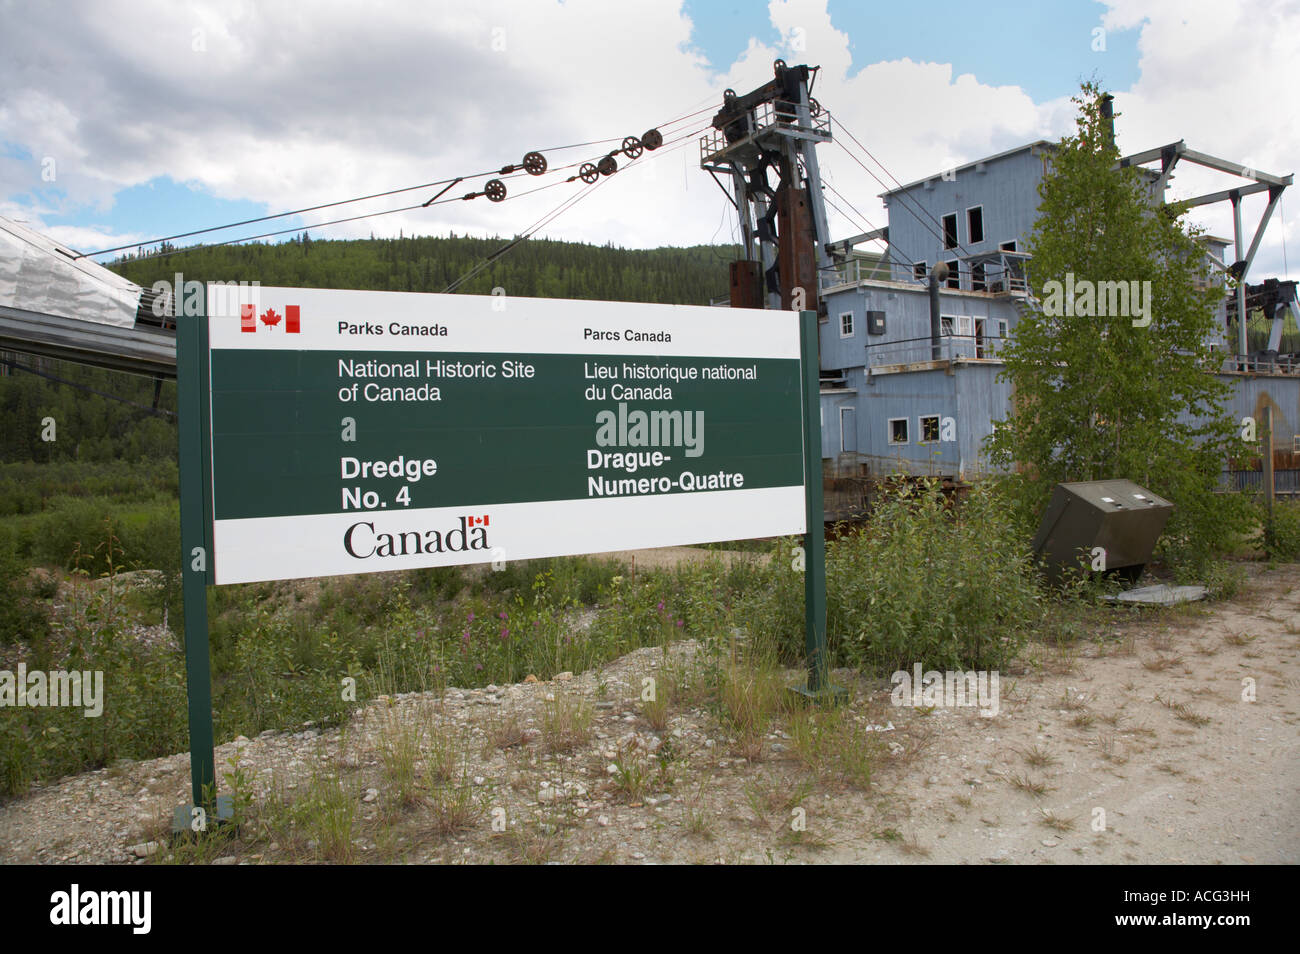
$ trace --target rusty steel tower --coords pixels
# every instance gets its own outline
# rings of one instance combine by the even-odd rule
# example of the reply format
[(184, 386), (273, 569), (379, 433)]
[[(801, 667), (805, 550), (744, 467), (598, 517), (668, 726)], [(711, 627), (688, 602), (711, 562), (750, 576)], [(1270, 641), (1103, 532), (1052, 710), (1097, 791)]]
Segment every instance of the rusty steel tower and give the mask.
[(819, 310), (818, 270), (830, 264), (826, 249), (829, 238), (815, 144), (831, 141), (830, 117), (810, 95), (810, 80), (818, 69), (804, 65), (791, 67), (777, 59), (773, 80), (743, 96), (726, 89), (722, 109), (713, 117), (712, 128), (701, 138), (701, 166), (723, 186), (716, 173), (730, 174), (734, 197), (727, 195), (737, 209), (745, 258), (731, 264), (730, 307)]

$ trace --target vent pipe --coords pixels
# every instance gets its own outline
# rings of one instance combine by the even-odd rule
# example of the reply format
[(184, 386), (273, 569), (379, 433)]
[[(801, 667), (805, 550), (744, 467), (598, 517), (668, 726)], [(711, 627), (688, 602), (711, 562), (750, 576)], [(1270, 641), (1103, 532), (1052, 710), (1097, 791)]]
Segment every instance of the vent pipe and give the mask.
[(1104, 144), (1108, 151), (1113, 151), (1115, 147), (1115, 138), (1113, 105), (1114, 97), (1108, 93), (1104, 93), (1101, 99), (1101, 112)]
[(941, 352), (941, 346), (940, 342), (941, 328), (939, 289), (946, 281), (949, 275), (949, 269), (946, 263), (940, 261), (930, 270), (928, 278), (930, 313), (930, 332), (932, 351), (932, 360), (940, 360)]

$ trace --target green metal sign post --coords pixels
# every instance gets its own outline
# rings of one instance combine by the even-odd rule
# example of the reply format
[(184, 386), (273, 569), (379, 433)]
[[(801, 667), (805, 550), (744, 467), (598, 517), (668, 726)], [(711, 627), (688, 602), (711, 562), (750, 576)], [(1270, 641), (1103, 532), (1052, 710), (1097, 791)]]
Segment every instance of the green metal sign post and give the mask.
[(208, 367), (205, 359), (208, 329), (205, 300), (201, 314), (177, 317), (177, 369), (180, 475), (180, 508), (182, 559), (182, 583), (192, 790), (192, 801), (174, 811), (172, 835), (204, 831), (233, 817), (230, 797), (216, 798), (216, 787), (207, 605), (207, 587), (210, 580), (211, 552), (208, 482)]
[(803, 311), (800, 315), (800, 333), (803, 399), (803, 430), (806, 516), (807, 526), (804, 542), (805, 558), (805, 637), (808, 672), (807, 684), (793, 688), (799, 694), (819, 702), (834, 703), (847, 699), (847, 691), (830, 683), (826, 628), (827, 622), (824, 509), (821, 457), (820, 379), (819, 371), (818, 320), (816, 311)]

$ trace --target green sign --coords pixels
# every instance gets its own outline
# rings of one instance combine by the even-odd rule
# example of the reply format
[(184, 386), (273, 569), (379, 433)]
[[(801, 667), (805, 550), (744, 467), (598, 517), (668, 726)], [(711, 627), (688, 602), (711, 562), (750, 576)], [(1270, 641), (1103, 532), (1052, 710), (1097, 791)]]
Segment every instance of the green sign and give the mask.
[(804, 531), (802, 402), (798, 317), (789, 313), (615, 303), (263, 288), (248, 288), (237, 312), (208, 317), (207, 358), (214, 582), (225, 583), (527, 558), (797, 533)]

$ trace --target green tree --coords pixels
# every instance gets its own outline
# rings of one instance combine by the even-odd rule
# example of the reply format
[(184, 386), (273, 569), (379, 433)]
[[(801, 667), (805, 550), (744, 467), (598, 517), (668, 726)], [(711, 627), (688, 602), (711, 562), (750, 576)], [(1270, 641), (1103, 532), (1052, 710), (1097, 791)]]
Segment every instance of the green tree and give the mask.
[[(1193, 573), (1246, 526), (1250, 509), (1245, 499), (1214, 494), (1235, 431), (1222, 406), (1230, 387), (1215, 375), (1216, 361), (1208, 346), (1215, 332), (1214, 308), (1224, 292), (1206, 283), (1207, 265), (1199, 229), (1184, 222), (1185, 206), (1162, 205), (1143, 169), (1115, 168), (1119, 156), (1102, 114), (1103, 95), (1095, 84), (1083, 84), (1075, 133), (1058, 143), (1040, 186), (1039, 216), (1030, 243), (1029, 280), (1037, 298), (1029, 303), (1002, 358), (1015, 394), (1008, 418), (997, 423), (988, 444), (992, 461), (1004, 467), (1017, 466), (1018, 499), (1031, 526), (1056, 482), (1128, 477), (1173, 501), (1176, 509), (1162, 541), (1165, 556)], [(1123, 282), (1129, 294), (1121, 297), (1116, 282)]]

